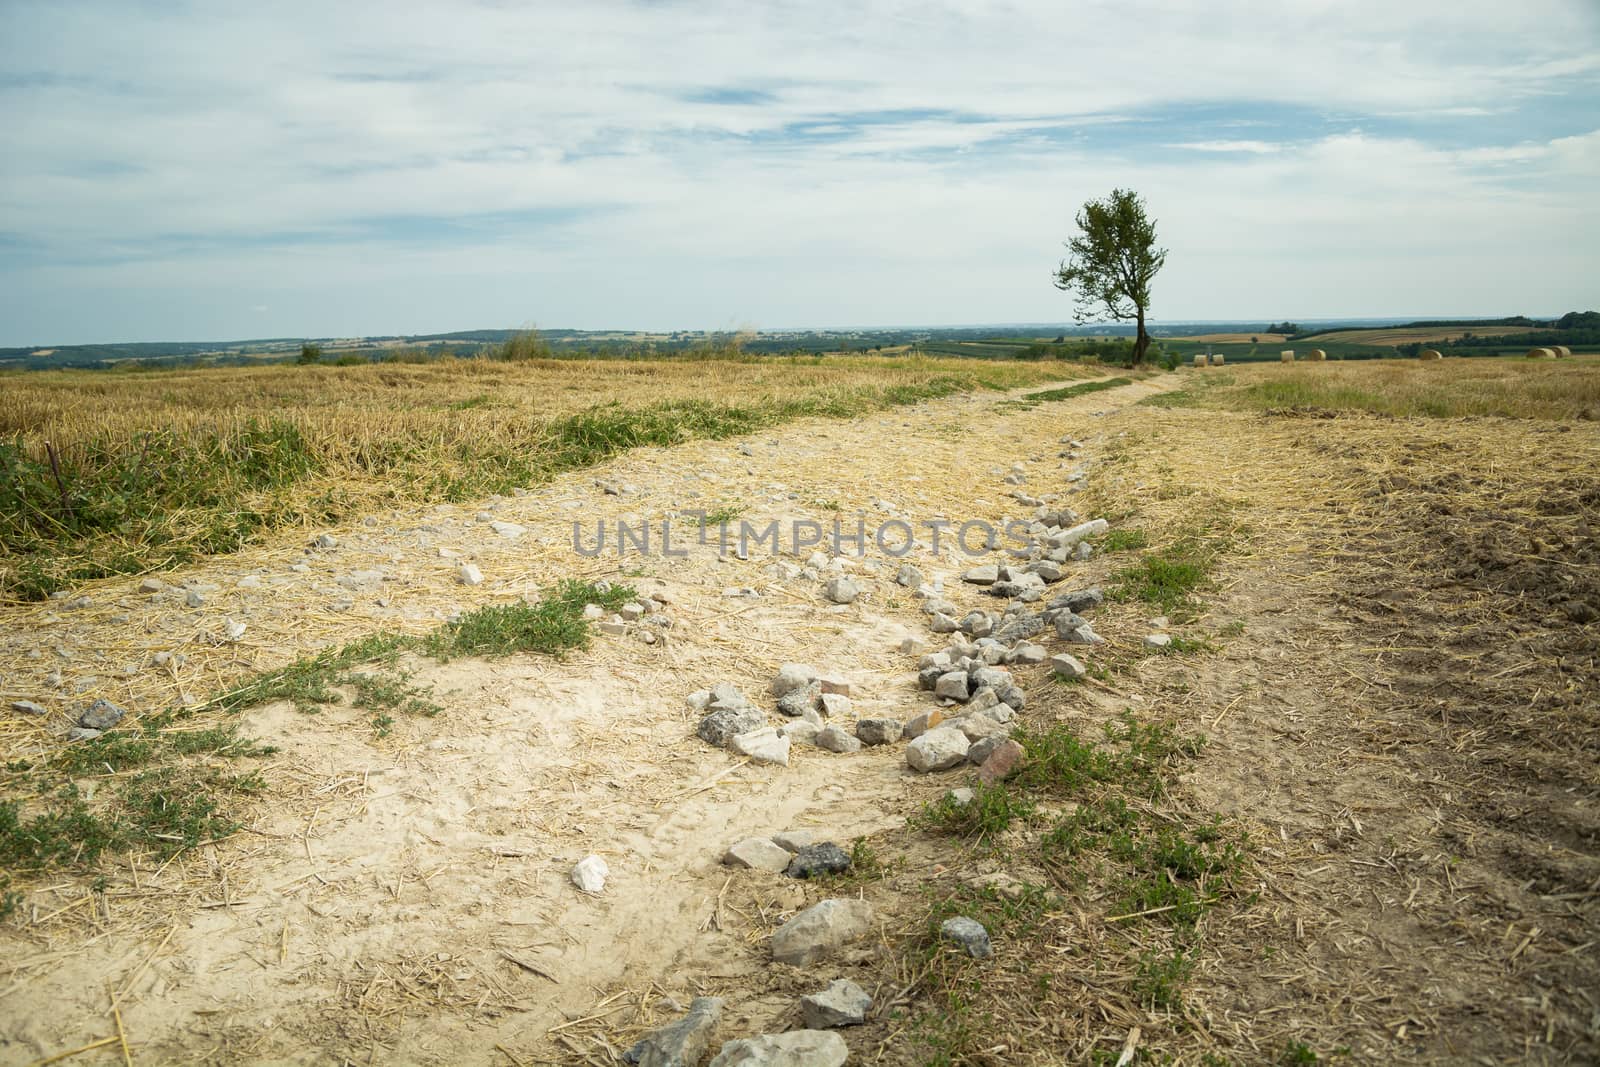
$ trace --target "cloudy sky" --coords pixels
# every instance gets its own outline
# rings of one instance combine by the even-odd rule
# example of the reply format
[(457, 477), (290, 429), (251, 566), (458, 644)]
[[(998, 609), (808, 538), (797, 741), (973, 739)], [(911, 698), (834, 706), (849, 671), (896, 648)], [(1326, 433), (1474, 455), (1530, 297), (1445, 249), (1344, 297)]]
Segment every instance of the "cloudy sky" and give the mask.
[(1144, 193), (1170, 256), (1153, 294), (1157, 319), (1542, 314), (1600, 306), (1600, 11), (1597, 0), (1035, 0), (518, 2), (0, 1), (0, 345), (422, 332), (493, 326), (711, 328), (1069, 321), (1071, 303), (1048, 282), (1081, 202), (1123, 185)]

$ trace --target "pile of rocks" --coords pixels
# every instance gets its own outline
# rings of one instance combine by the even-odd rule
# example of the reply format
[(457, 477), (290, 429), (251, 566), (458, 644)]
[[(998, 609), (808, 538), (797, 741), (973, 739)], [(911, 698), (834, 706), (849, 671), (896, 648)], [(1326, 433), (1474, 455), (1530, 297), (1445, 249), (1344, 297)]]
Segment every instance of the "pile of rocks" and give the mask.
[(687, 703), (692, 710), (705, 713), (696, 732), (706, 742), (761, 761), (786, 764), (792, 743), (808, 743), (833, 753), (855, 753), (865, 745), (880, 744), (900, 735), (900, 723), (895, 720), (864, 718), (851, 728), (840, 721), (853, 714), (851, 683), (840, 675), (823, 673), (802, 664), (784, 664), (768, 690), (776, 699), (776, 710), (786, 721), (776, 728), (768, 724), (766, 712), (747, 698), (737, 687), (727, 682), (689, 695)]
[(607, 615), (603, 607), (592, 603), (585, 606), (583, 614), (585, 620), (595, 623), (602, 634), (617, 636), (634, 635), (646, 645), (665, 644), (674, 621), (666, 612), (668, 603), (664, 593), (656, 592), (653, 596), (640, 598), (623, 605), (617, 612)]
[(813, 843), (810, 831), (795, 830), (776, 834), (769, 838), (755, 837), (743, 839), (728, 848), (720, 860), (724, 865), (769, 871), (804, 880), (823, 874), (842, 873), (850, 868), (852, 861), (849, 853), (833, 841)]

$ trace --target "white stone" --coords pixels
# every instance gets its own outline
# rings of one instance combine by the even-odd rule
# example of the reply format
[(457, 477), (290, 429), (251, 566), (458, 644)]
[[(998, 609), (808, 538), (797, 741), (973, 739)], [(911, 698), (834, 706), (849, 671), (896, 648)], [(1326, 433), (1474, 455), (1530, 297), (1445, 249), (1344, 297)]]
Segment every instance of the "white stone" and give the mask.
[(570, 876), (574, 885), (585, 893), (598, 894), (603, 890), (610, 870), (604, 859), (596, 855), (590, 854), (574, 866)]
[(741, 841), (730, 847), (721, 859), (724, 865), (764, 870), (780, 873), (786, 869), (792, 857), (789, 851), (769, 839), (752, 837)]
[(1076, 680), (1086, 677), (1087, 671), (1083, 663), (1073, 656), (1063, 653), (1051, 657), (1049, 662), (1053, 672), (1067, 678)]
[(771, 727), (763, 727), (758, 729), (735, 735), (728, 745), (733, 751), (759, 762), (788, 765), (791, 743), (790, 738)]
[(1172, 643), (1173, 639), (1171, 635), (1163, 633), (1145, 635), (1143, 639), (1144, 646), (1152, 648), (1160, 649), (1169, 647)]
[(457, 579), (460, 584), (475, 586), (482, 583), (483, 576), (478, 566), (472, 563), (463, 563), (457, 571)]

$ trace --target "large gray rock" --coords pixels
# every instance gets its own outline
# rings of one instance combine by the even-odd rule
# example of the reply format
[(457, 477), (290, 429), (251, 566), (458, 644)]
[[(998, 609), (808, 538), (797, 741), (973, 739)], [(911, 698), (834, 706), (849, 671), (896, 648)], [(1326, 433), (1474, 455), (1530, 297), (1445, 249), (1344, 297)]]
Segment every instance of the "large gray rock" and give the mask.
[(1075, 657), (1068, 654), (1063, 653), (1050, 657), (1050, 666), (1053, 672), (1069, 679), (1079, 680), (1088, 675), (1085, 665)]
[(77, 724), (83, 728), (104, 731), (117, 724), (125, 716), (125, 710), (107, 700), (99, 699), (80, 715)]
[(1042, 613), (1034, 612), (1024, 612), (1006, 620), (994, 631), (993, 636), (996, 641), (1009, 645), (1036, 636), (1045, 629), (1046, 623)]
[(1051, 599), (1048, 604), (1050, 608), (1080, 613), (1098, 606), (1103, 602), (1103, 593), (1097, 587), (1065, 593)]
[(809, 1029), (823, 1029), (862, 1024), (872, 1005), (872, 997), (857, 984), (847, 979), (836, 979), (823, 990), (801, 997), (802, 1019)]
[(1006, 657), (1009, 662), (1025, 665), (1032, 665), (1044, 662), (1048, 655), (1047, 651), (1043, 646), (1023, 641), (1016, 644)]
[(972, 584), (981, 585), (991, 585), (999, 579), (999, 567), (991, 564), (973, 567), (961, 575), (962, 581)]
[(751, 707), (723, 708), (711, 712), (702, 719), (697, 728), (697, 735), (708, 743), (718, 747), (728, 747), (735, 737), (758, 729), (765, 724), (765, 714), (758, 709)]
[(943, 720), (944, 716), (942, 709), (933, 709), (926, 712), (921, 713), (908, 721), (902, 729), (901, 737), (907, 740), (915, 739), (936, 726)]
[(945, 920), (941, 927), (941, 936), (958, 944), (974, 958), (987, 958), (992, 956), (992, 949), (988, 933), (984, 927), (975, 920), (961, 915)]
[(969, 677), (966, 672), (952, 671), (941, 675), (937, 680), (933, 691), (937, 697), (961, 701), (965, 701), (970, 697), (969, 686)]
[(974, 610), (962, 617), (958, 624), (959, 631), (972, 637), (986, 637), (994, 631), (994, 619), (985, 612)]
[(47, 709), (35, 702), (28, 700), (18, 700), (12, 702), (10, 706), (12, 710), (21, 714), (39, 716), (48, 715)]
[(968, 714), (949, 722), (950, 726), (961, 731), (970, 743), (987, 738), (1009, 736), (1009, 728), (987, 714)]
[(980, 766), (1006, 738), (999, 736), (982, 738), (972, 743), (967, 754), (967, 762), (976, 766)]
[(871, 904), (859, 899), (829, 899), (821, 902), (795, 915), (772, 935), (771, 948), (774, 961), (802, 967), (810, 966), (844, 945), (867, 935), (871, 930), (874, 914)]
[(762, 727), (750, 731), (737, 734), (727, 744), (732, 751), (748, 757), (757, 762), (788, 765), (792, 740), (788, 736), (779, 734), (773, 727)]
[(863, 743), (840, 725), (829, 725), (818, 732), (814, 738), (815, 745), (825, 750), (842, 754), (859, 752)]
[(640, 1067), (699, 1067), (710, 1046), (711, 1036), (719, 1022), (724, 1001), (716, 997), (696, 997), (691, 1003), (687, 1014), (676, 1022), (652, 1032), (624, 1053), (624, 1060)]
[(920, 588), (924, 582), (924, 576), (916, 566), (910, 563), (902, 563), (898, 569), (895, 582), (903, 587), (914, 590)]
[(708, 1067), (842, 1067), (848, 1057), (848, 1047), (842, 1038), (835, 1032), (809, 1029), (736, 1040), (725, 1043)]
[(853, 580), (845, 576), (839, 576), (830, 580), (824, 587), (824, 597), (835, 604), (850, 604), (860, 595), (860, 588)]
[(889, 718), (868, 718), (859, 720), (856, 724), (856, 736), (864, 745), (873, 746), (889, 743), (902, 737), (903, 724), (897, 720)]
[(956, 632), (959, 627), (957, 620), (950, 615), (940, 612), (932, 615), (929, 624), (930, 631), (937, 634), (951, 633)]
[(747, 838), (728, 848), (721, 861), (724, 865), (782, 873), (788, 866), (792, 858), (787, 850), (770, 840), (763, 838)]
[(907, 763), (913, 770), (924, 773), (947, 769), (958, 765), (964, 761), (971, 744), (961, 730), (947, 726), (939, 726), (915, 738), (907, 747)]

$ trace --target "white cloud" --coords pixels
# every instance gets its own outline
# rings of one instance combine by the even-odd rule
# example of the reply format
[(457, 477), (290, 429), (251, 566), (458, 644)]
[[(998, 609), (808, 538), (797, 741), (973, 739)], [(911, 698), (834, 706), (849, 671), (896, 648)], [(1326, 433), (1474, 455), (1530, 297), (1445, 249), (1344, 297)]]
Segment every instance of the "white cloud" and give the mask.
[[(185, 9), (7, 4), (0, 11), (4, 153), (0, 171), (0, 320), (29, 341), (177, 334), (195, 307), (249, 309), (266, 293), (275, 332), (346, 334), (538, 321), (551, 325), (957, 321), (1065, 318), (1068, 309), (1043, 281), (1078, 203), (1120, 184), (1144, 190), (1175, 250), (1157, 304), (1167, 317), (1468, 310), (1483, 292), (1523, 310), (1558, 310), (1587, 297), (1541, 268), (1556, 243), (1592, 278), (1596, 221), (1584, 189), (1597, 175), (1595, 136), (1570, 119), (1596, 103), (1596, 9), (1584, 2), (1232, 2), (1223, 14), (1176, 0), (1104, 3), (1012, 3), (441, 5), (211, 4)], [(212, 332), (257, 331), (262, 322), (215, 312)], [(1481, 232), (1509, 235), (1491, 258), (1473, 250)], [(1548, 115), (1547, 132), (1506, 128)]]
[(1283, 150), (1283, 145), (1254, 140), (1219, 140), (1215, 141), (1187, 142), (1176, 144), (1171, 147), (1195, 151), (1217, 153), (1236, 153), (1269, 154)]

